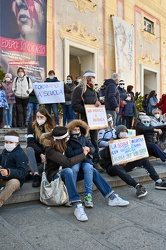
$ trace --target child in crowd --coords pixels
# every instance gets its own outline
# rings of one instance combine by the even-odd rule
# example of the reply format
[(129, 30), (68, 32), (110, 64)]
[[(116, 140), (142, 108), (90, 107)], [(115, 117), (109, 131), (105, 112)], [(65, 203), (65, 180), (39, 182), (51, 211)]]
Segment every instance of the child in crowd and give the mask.
[[(68, 159), (64, 154), (67, 147), (66, 143), (69, 135), (66, 127), (59, 126), (54, 128), (52, 132), (41, 135), (41, 143), (45, 146), (47, 163), (46, 170), (48, 181), (53, 180), (59, 176), (57, 174), (61, 165), (62, 169), (60, 174), (67, 188), (69, 197), (69, 201), (75, 204), (74, 214), (79, 221), (87, 221), (88, 219), (81, 201), (81, 199), (77, 191), (74, 179), (74, 175), (71, 167), (76, 164), (85, 160), (88, 151), (85, 146), (82, 150), (82, 153)], [(130, 203), (122, 199), (113, 192), (112, 188), (98, 172), (94, 167), (93, 170), (93, 181), (96, 186), (100, 190), (104, 197), (109, 199), (108, 204), (110, 206), (126, 206)], [(83, 178), (81, 175), (77, 177), (81, 179)]]
[(12, 130), (6, 133), (4, 138), (5, 142), (4, 147), (5, 148), (0, 155), (0, 166), (1, 164), (0, 173), (0, 185), (1, 187), (5, 187), (0, 193), (0, 208), (6, 200), (13, 194), (13, 192), (17, 191), (23, 184), (28, 171), (28, 159), (22, 148), (20, 146), (19, 141), (19, 137), (18, 133)]
[(4, 109), (4, 128), (10, 128), (12, 127), (13, 107), (13, 106), (15, 102), (15, 95), (13, 91), (12, 90), (12, 74), (8, 73), (5, 75), (4, 82), (2, 84), (5, 92), (6, 94), (8, 104), (9, 108), (10, 109)]
[(133, 118), (134, 117), (136, 117), (136, 106), (134, 100), (134, 98), (132, 94), (128, 94), (127, 92), (127, 96), (125, 100), (126, 103), (124, 107), (124, 118), (126, 125), (127, 128), (130, 129), (132, 128)]
[(7, 101), (6, 94), (4, 90), (4, 88), (2, 84), (2, 82), (0, 82), (0, 126), (2, 129), (3, 117), (3, 110), (5, 109), (9, 109), (8, 103)]

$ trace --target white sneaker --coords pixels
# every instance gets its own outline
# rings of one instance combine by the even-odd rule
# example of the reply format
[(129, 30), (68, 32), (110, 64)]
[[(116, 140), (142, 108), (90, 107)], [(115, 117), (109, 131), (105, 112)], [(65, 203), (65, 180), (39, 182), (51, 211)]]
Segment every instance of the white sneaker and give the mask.
[(9, 127), (6, 125), (5, 124), (3, 128), (4, 128), (4, 129)]
[(83, 204), (78, 204), (74, 211), (74, 215), (76, 216), (77, 220), (82, 221), (88, 221), (88, 218), (84, 210), (84, 206), (81, 205)]
[(7, 127), (7, 128), (11, 128), (9, 124)]
[(129, 205), (129, 202), (125, 200), (124, 200), (121, 198), (116, 194), (116, 196), (113, 200), (109, 199), (108, 204), (110, 206), (125, 206)]

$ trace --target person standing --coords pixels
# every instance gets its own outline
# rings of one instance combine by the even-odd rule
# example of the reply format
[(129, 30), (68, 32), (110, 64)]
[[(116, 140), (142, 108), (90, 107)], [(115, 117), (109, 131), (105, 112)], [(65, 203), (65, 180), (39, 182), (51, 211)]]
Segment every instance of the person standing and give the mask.
[(13, 110), (13, 106), (15, 102), (15, 96), (13, 91), (12, 90), (12, 74), (8, 73), (6, 73), (4, 80), (4, 82), (2, 84), (6, 94), (8, 104), (9, 108), (10, 109), (5, 109), (3, 110), (4, 114), (3, 112), (4, 120), (4, 128), (11, 128), (12, 126), (12, 120), (13, 116), (12, 114)]
[[(71, 102), (73, 110), (78, 113), (78, 118), (83, 120), (83, 121), (87, 122), (87, 119), (85, 109), (85, 104), (92, 104), (96, 107), (99, 107), (101, 104), (98, 99), (97, 92), (96, 94), (95, 87), (95, 73), (92, 71), (89, 70), (85, 72), (83, 76), (82, 81), (74, 90), (72, 96)], [(95, 168), (100, 171), (104, 171), (103, 170), (99, 163), (100, 160), (99, 155), (97, 142), (98, 140), (98, 130), (89, 130), (91, 141), (95, 148), (95, 151), (93, 160)]]
[[(51, 113), (51, 108), (52, 108), (54, 115), (55, 124), (58, 125), (59, 125), (59, 121), (58, 108), (58, 103), (52, 103), (50, 104), (45, 104), (45, 107), (49, 113), (50, 115)], [(48, 73), (48, 76), (50, 77), (46, 78), (45, 82), (59, 82), (58, 78), (54, 76), (56, 75), (55, 74), (54, 70), (50, 70)]]
[(125, 100), (126, 104), (124, 107), (124, 118), (126, 125), (127, 128), (130, 129), (132, 128), (133, 118), (136, 117), (137, 113), (136, 112), (136, 104), (135, 104), (133, 95), (129, 94), (127, 94), (127, 96)]
[(106, 85), (105, 96), (105, 104), (106, 112), (107, 114), (111, 114), (113, 121), (113, 126), (117, 125), (116, 124), (117, 113), (119, 113), (120, 97), (119, 90), (118, 92), (117, 86), (120, 79), (118, 78), (120, 77), (117, 73), (113, 73), (111, 79), (106, 79), (104, 84)]
[(76, 86), (74, 82), (73, 83), (73, 78), (70, 74), (69, 76), (68, 74), (66, 82), (64, 85), (65, 101), (65, 103), (62, 103), (63, 113), (63, 126), (66, 126), (66, 122), (67, 123), (75, 119), (76, 117), (76, 116), (72, 108), (71, 103), (71, 99), (72, 93), (74, 89)]
[(12, 87), (12, 91), (13, 91), (15, 95), (16, 105), (18, 120), (18, 126), (25, 129), (27, 117), (27, 108), (29, 100), (29, 94), (33, 91), (33, 87), (32, 82), (30, 78), (26, 76), (25, 70), (21, 67), (19, 67), (17, 71), (17, 74), (18, 76), (14, 78), (13, 84)]

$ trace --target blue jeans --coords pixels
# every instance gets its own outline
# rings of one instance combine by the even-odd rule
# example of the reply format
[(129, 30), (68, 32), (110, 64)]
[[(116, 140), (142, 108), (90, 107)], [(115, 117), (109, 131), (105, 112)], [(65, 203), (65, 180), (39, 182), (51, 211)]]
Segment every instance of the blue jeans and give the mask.
[[(112, 188), (102, 176), (94, 167), (93, 169), (93, 182), (104, 197), (107, 198), (113, 193), (114, 193), (113, 189)], [(84, 179), (84, 174), (82, 170), (83, 169), (81, 169), (78, 175), (77, 181), (81, 181), (80, 180)]]
[(166, 153), (161, 150), (158, 145), (154, 143), (146, 142), (147, 148), (150, 156), (151, 155), (159, 158), (163, 161), (166, 161)]
[[(60, 173), (61, 177), (65, 184), (68, 192), (69, 197), (69, 201), (74, 202), (81, 201), (80, 197), (76, 189), (76, 185), (75, 185), (73, 172), (71, 168), (66, 168), (62, 169)], [(57, 173), (53, 178), (53, 180), (57, 178), (58, 177)]]
[(63, 112), (63, 126), (66, 126), (66, 123), (68, 123), (73, 120), (76, 119), (76, 116), (72, 108), (71, 104), (68, 105), (62, 104)]
[(59, 121), (58, 110), (58, 103), (54, 103), (52, 104), (45, 104), (45, 107), (49, 113), (50, 115), (51, 113), (51, 108), (52, 108), (54, 115), (55, 124), (58, 125), (59, 125)]
[(39, 104), (37, 103), (30, 103), (32, 102), (28, 103), (27, 112), (27, 121), (28, 123), (32, 123), (32, 116), (35, 117), (36, 115), (36, 111), (38, 110), (39, 106)]
[(4, 125), (12, 126), (12, 116), (13, 118), (12, 112), (13, 108), (13, 104), (7, 104), (9, 105), (9, 109), (3, 109), (4, 123)]
[(73, 174), (74, 178), (75, 186), (76, 184), (77, 178), (79, 170), (82, 168), (83, 173), (84, 177), (84, 193), (85, 195), (92, 194), (93, 177), (93, 165), (87, 162), (81, 162), (77, 164), (76, 164), (73, 166), (72, 167)]

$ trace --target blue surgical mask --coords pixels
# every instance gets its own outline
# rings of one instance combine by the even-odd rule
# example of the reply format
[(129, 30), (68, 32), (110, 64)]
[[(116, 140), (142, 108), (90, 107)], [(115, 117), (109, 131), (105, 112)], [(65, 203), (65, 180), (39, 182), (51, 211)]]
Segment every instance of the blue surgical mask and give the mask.
[(148, 126), (150, 126), (150, 122), (143, 122), (144, 126), (150, 127)]
[(72, 82), (72, 80), (66, 80), (66, 83), (71, 84)]
[(77, 132), (73, 131), (72, 134), (73, 135), (79, 135), (80, 133), (81, 132)]

